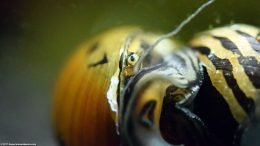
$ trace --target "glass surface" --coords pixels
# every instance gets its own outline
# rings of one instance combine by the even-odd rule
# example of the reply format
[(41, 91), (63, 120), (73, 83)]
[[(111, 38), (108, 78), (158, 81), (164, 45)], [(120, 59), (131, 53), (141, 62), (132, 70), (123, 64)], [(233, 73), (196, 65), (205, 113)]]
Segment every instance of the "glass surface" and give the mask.
[[(120, 0), (79, 0), (75, 1), (69, 0), (25, 0), (21, 1), (17, 0), (1, 0), (0, 5), (0, 143), (5, 142), (18, 143), (25, 142), (51, 146), (56, 144), (52, 131), (50, 114), (51, 110), (51, 102), (54, 84), (61, 67), (67, 58), (75, 48), (85, 40), (95, 34), (111, 27), (126, 25), (137, 25), (143, 27), (146, 31), (167, 32), (173, 29), (184, 19), (205, 1), (201, 0)], [(216, 0), (216, 2), (207, 8), (186, 26), (176, 37), (181, 40), (187, 41), (197, 32), (218, 26), (234, 23), (245, 23), (260, 27), (259, 13), (260, 15), (259, 0)], [(255, 140), (252, 136), (248, 136), (244, 142), (254, 144)], [(258, 135), (260, 134), (252, 130), (251, 135)]]

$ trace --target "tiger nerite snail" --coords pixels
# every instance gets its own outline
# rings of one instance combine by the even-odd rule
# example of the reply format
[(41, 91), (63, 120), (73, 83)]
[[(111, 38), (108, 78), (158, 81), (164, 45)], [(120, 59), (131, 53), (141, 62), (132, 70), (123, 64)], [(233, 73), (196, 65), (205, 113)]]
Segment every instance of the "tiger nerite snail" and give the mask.
[[(177, 42), (167, 39), (163, 40), (143, 61), (137, 72), (133, 69), (142, 53), (160, 36), (150, 33), (145, 33), (136, 28), (128, 27), (123, 27), (110, 30), (96, 37), (85, 44), (75, 54), (61, 75), (56, 89), (55, 102), (55, 120), (58, 132), (63, 139), (66, 145), (119, 145), (120, 139), (124, 142), (131, 145), (168, 145), (164, 138), (168, 141), (178, 144), (206, 145), (215, 139), (222, 145), (232, 144), (237, 131), (242, 123), (255, 119), (255, 101), (259, 96), (260, 61), (259, 29), (252, 26), (239, 24), (223, 27), (201, 33), (191, 40), (191, 49), (175, 49), (180, 47)], [(166, 120), (174, 121), (178, 124), (185, 123), (187, 132), (196, 135), (185, 142), (185, 134), (179, 133), (184, 137), (172, 138), (168, 135), (174, 131), (180, 131), (176, 125), (162, 125), (162, 123), (169, 124)], [(192, 50), (199, 50), (199, 60), (196, 55)], [(161, 111), (167, 111), (160, 116)], [(117, 133), (117, 124), (120, 136)], [(178, 137), (178, 132), (175, 136)]]
[(200, 33), (191, 39), (189, 48), (182, 46), (178, 41), (165, 38), (155, 45), (156, 41), (160, 39), (161, 35), (144, 32), (139, 28), (133, 27), (120, 27), (109, 30), (91, 39), (76, 52), (60, 75), (55, 92), (54, 111), (54, 120), (57, 133), (63, 144), (71, 146), (86, 145), (124, 145), (157, 146), (164, 145), (209, 146), (222, 146), (239, 145), (241, 135), (250, 122), (256, 120), (256, 110), (259, 106), (260, 70), (260, 29), (253, 26), (241, 24), (237, 24), (214, 29)]

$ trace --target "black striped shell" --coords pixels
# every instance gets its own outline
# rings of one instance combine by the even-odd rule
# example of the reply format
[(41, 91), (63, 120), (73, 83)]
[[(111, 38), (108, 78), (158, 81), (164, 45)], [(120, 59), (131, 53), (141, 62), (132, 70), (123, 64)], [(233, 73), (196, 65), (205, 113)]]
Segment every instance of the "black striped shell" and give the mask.
[(256, 104), (260, 97), (260, 42), (259, 38), (260, 32), (259, 28), (243, 24), (236, 24), (229, 26), (218, 28), (200, 33), (191, 41), (191, 47), (200, 52), (200, 59), (204, 67), (204, 82), (194, 102), (194, 113), (198, 115), (207, 125), (212, 131), (214, 133), (220, 137), (223, 142), (230, 146), (234, 141), (234, 137), (241, 126), (241, 125), (253, 120), (256, 115)]

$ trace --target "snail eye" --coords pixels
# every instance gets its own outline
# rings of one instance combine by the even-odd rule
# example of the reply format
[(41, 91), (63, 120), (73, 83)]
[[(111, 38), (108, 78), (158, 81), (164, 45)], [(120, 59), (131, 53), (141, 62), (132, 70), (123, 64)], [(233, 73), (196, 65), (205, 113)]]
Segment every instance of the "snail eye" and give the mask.
[(128, 56), (127, 61), (128, 66), (129, 65), (133, 65), (132, 66), (136, 64), (139, 58), (139, 56), (137, 55), (138, 54), (132, 53)]

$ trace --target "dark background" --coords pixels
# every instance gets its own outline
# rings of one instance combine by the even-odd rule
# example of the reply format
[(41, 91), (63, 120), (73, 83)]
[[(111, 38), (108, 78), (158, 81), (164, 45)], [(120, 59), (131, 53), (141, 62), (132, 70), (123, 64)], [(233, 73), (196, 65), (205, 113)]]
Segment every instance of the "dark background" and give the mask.
[[(60, 68), (63, 63), (73, 50), (89, 37), (95, 34), (111, 27), (123, 25), (140, 25), (148, 31), (167, 32), (174, 28), (200, 5), (205, 1), (201, 0), (106, 0), (2, 0), (0, 2), (0, 143), (4, 142), (17, 143), (35, 143), (39, 145), (48, 146), (56, 145), (51, 126), (51, 105), (53, 88)], [(259, 16), (260, 12), (259, 5), (259, 0), (216, 0), (216, 2), (202, 12), (179, 33), (177, 38), (186, 41), (190, 38), (197, 32), (218, 26), (234, 23), (246, 23), (260, 27), (260, 21)], [(248, 139), (252, 138), (258, 134), (253, 133)], [(253, 145), (255, 140), (248, 140)]]

